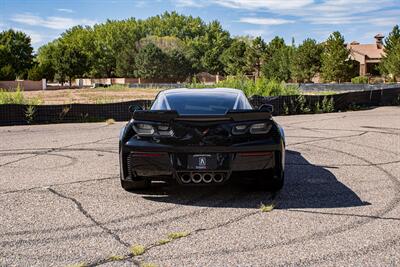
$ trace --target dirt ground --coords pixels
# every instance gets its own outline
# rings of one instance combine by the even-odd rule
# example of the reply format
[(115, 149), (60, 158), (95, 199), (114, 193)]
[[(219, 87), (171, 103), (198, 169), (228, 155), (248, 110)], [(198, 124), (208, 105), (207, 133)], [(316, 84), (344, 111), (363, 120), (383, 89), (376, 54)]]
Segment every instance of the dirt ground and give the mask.
[(96, 104), (105, 103), (120, 102), (141, 99), (153, 99), (161, 89), (156, 89), (118, 88), (98, 88), (94, 89), (90, 88), (91, 89), (72, 89), (58, 90), (36, 91), (27, 91), (23, 93), (25, 98), (30, 99), (38, 99), (43, 104), (59, 104), (82, 103), (92, 103)]

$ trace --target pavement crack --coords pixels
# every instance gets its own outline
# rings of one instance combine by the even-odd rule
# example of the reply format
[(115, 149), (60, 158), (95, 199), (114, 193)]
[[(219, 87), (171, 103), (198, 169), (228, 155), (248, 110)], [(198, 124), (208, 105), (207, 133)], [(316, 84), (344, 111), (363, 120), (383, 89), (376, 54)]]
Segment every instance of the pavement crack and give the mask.
[(56, 195), (62, 198), (72, 201), (76, 206), (79, 211), (87, 218), (91, 221), (98, 227), (113, 237), (117, 242), (126, 247), (127, 247), (131, 246), (127, 242), (123, 241), (119, 236), (110, 229), (106, 227), (96, 220), (88, 211), (84, 209), (83, 205), (76, 199), (72, 197), (67, 196), (59, 192), (52, 188), (47, 188), (47, 190)]
[(95, 182), (101, 181), (115, 179), (120, 177), (118, 176), (110, 176), (112, 177), (107, 177), (95, 179), (89, 179), (85, 180), (77, 181), (62, 183), (53, 184), (47, 185), (39, 186), (23, 189), (6, 191), (0, 192), (0, 196), (3, 195), (15, 193), (20, 193), (34, 190), (39, 189), (43, 189), (43, 188), (59, 186), (67, 185), (78, 184), (83, 183), (97, 181)]

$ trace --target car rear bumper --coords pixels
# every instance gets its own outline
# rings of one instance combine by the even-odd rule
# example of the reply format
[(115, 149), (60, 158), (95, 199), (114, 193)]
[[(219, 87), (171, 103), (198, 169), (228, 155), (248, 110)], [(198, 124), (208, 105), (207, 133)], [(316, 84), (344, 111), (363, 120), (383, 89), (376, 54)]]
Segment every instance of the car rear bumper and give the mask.
[[(237, 144), (229, 146), (177, 146), (158, 144), (141, 140), (131, 139), (121, 146), (120, 154), (122, 179), (133, 180), (145, 177), (175, 177), (180, 183), (180, 174), (187, 174), (192, 175), (198, 173), (202, 174), (209, 173), (212, 175), (219, 173), (228, 178), (232, 172), (262, 170), (274, 168), (278, 163), (277, 159), (281, 154), (282, 146), (271, 141), (267, 140)], [(194, 154), (215, 155), (217, 159), (217, 164), (211, 169), (196, 169), (188, 163), (188, 158)]]

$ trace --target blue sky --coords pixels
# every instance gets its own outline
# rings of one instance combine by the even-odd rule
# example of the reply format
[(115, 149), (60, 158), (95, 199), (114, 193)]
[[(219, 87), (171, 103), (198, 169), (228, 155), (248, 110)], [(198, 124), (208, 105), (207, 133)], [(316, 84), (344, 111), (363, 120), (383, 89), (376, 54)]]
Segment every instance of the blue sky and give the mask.
[(233, 35), (242, 35), (261, 36), (267, 41), (278, 35), (284, 37), (289, 44), (293, 36), (297, 44), (309, 37), (322, 41), (326, 39), (332, 31), (338, 30), (343, 33), (347, 41), (356, 40), (363, 43), (369, 43), (373, 41), (373, 36), (378, 33), (387, 34), (395, 24), (400, 24), (400, 0), (109, 0), (63, 0), (0, 0), (0, 30), (11, 28), (24, 31), (31, 36), (33, 45), (36, 49), (41, 45), (56, 38), (66, 29), (75, 25), (90, 25), (103, 22), (107, 19), (122, 19), (133, 17), (142, 19), (168, 11), (175, 11), (187, 15), (198, 16), (207, 22), (214, 20), (219, 20), (225, 29)]

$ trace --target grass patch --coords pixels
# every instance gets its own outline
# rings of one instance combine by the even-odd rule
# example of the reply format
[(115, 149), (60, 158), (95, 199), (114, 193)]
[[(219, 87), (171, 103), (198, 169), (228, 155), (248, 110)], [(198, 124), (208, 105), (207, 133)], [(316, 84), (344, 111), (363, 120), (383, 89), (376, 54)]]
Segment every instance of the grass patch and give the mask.
[(168, 238), (172, 240), (182, 238), (187, 236), (190, 235), (190, 232), (175, 232), (168, 234)]
[(332, 91), (326, 90), (328, 91), (302, 91), (302, 95), (323, 95), (327, 96), (334, 95), (339, 93), (343, 93), (339, 91)]
[(125, 256), (119, 255), (110, 255), (108, 259), (112, 261), (120, 261), (125, 259)]
[(144, 246), (140, 245), (134, 245), (130, 247), (130, 251), (134, 256), (138, 256), (143, 254), (145, 251), (146, 250)]
[(144, 263), (140, 264), (140, 267), (158, 267), (158, 265), (151, 263)]
[(75, 264), (71, 265), (66, 266), (68, 267), (85, 267), (88, 265), (86, 263), (82, 262), (80, 263)]
[(163, 245), (168, 243), (171, 242), (171, 239), (162, 239), (158, 241), (157, 242), (158, 245)]
[(113, 119), (111, 118), (106, 120), (106, 124), (109, 125), (115, 124), (116, 121)]
[(29, 99), (25, 98), (22, 90), (18, 87), (17, 87), (15, 92), (9, 92), (3, 89), (0, 89), (0, 104), (20, 104), (35, 105), (39, 105), (43, 103), (43, 101), (40, 97), (36, 97)]
[(268, 204), (270, 205), (261, 204), (260, 209), (262, 212), (268, 212), (272, 211), (275, 207), (275, 204)]
[(96, 89), (98, 89), (108, 91), (122, 91), (130, 89), (133, 90), (133, 89), (128, 87), (128, 86), (120, 84), (116, 84), (106, 87), (96, 87)]

